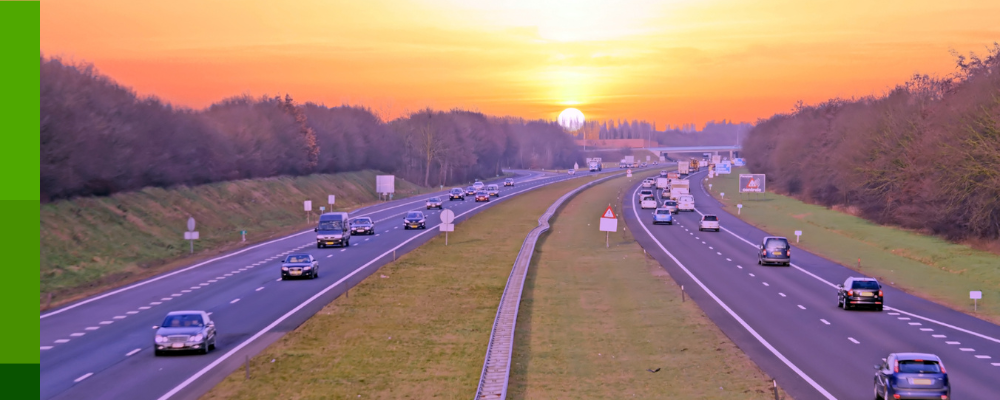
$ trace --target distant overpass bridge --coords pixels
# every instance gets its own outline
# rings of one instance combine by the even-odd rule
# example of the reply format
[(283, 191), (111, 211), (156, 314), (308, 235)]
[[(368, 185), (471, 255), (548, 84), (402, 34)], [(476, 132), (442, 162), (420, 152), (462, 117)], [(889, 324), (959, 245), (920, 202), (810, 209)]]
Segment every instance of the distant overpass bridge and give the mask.
[[(720, 154), (720, 152), (728, 152), (731, 159), (734, 158), (736, 152), (741, 151), (742, 147), (741, 145), (724, 145), (722, 146), (684, 146), (662, 147), (652, 147), (640, 148), (662, 155), (685, 153), (705, 153)], [(620, 150), (622, 149), (588, 149), (588, 151), (611, 151)]]

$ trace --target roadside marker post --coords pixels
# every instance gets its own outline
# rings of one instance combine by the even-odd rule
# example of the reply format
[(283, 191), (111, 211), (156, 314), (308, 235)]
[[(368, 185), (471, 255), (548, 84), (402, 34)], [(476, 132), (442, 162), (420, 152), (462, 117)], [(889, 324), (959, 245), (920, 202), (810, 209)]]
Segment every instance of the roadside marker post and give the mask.
[(725, 193), (724, 192), (720, 192), (720, 196), (723, 200), (724, 198)]
[(744, 206), (740, 203), (741, 204), (737, 204), (738, 211), (738, 215), (740, 215), (742, 207)]
[(241, 236), (242, 240), (240, 241), (245, 242), (246, 240), (245, 238), (246, 234), (246, 230), (241, 230)]
[(193, 241), (199, 239), (199, 232), (194, 230), (196, 226), (196, 222), (193, 217), (189, 217), (187, 224), (188, 231), (184, 232), (184, 239), (189, 240), (190, 244), (190, 253), (193, 254)]
[(977, 311), (978, 307), (978, 299), (982, 299), (982, 292), (980, 291), (970, 291), (970, 299), (974, 299), (974, 311)]
[(440, 225), (440, 231), (445, 232), (446, 247), (448, 244), (448, 232), (454, 231), (454, 225), (453, 223), (455, 216), (453, 211), (449, 209), (444, 209), (446, 210), (441, 211), (440, 218), (442, 223)]
[[(333, 208), (333, 206), (335, 203), (335, 195), (331, 195), (333, 194), (329, 195), (328, 196), (328, 205), (330, 206), (331, 212)], [(322, 211), (322, 208), (321, 209)]]
[(709, 190), (711, 190), (713, 185), (711, 183), (707, 186), (709, 186)]
[(312, 209), (312, 205), (311, 200), (305, 200), (303, 204), (304, 206), (304, 211), (306, 212), (307, 216), (307, 223), (311, 222), (310, 221), (310, 214)]
[(613, 211), (611, 204), (609, 204), (606, 210), (602, 215), (599, 222), (599, 230), (606, 232), (606, 248), (609, 248), (609, 238), (610, 232), (617, 232), (617, 224), (618, 220)]
[(798, 230), (797, 230), (793, 232), (796, 236), (796, 242), (799, 243), (800, 239), (801, 234), (802, 236), (802, 231)]

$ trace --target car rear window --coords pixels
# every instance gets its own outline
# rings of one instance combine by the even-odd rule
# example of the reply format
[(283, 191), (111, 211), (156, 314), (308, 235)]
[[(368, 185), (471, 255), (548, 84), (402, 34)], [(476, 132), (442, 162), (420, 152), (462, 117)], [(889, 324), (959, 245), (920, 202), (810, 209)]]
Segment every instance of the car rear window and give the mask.
[(875, 281), (854, 281), (852, 284), (852, 289), (871, 289), (875, 290), (879, 289), (879, 284)]
[(941, 369), (939, 364), (937, 361), (929, 360), (899, 360), (898, 363), (900, 373), (941, 373)]
[(660, 214), (665, 214), (669, 215), (670, 213), (670, 211), (668, 210), (658, 210), (657, 213)]
[(704, 217), (705, 222), (706, 221), (718, 221), (718, 218), (715, 216), (708, 215)]
[(677, 202), (675, 201), (667, 201), (663, 204), (669, 206), (676, 206), (677, 204)]
[(771, 250), (784, 249), (788, 248), (788, 244), (786, 240), (782, 239), (771, 239), (766, 242), (765, 247), (769, 251)]

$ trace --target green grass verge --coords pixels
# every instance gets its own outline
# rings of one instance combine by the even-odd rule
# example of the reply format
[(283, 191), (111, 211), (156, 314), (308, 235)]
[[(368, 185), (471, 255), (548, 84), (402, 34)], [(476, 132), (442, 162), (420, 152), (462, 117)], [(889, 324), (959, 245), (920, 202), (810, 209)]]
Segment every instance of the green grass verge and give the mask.
[(242, 370), (236, 371), (203, 397), (208, 399), (323, 399), (368, 398), (418, 399), (435, 398), (470, 398), (475, 393), (496, 309), (514, 260), (527, 233), (536, 226), (538, 217), (562, 194), (592, 178), (588, 177), (552, 185), (507, 200), (457, 225), (446, 247), (442, 235), (382, 268), (350, 291), (350, 296), (338, 298), (296, 329), (250, 360), (252, 377), (247, 381)]
[[(619, 215), (619, 231), (610, 236), (610, 248), (605, 247), (605, 233), (598, 232), (598, 218), (609, 204), (621, 211), (620, 196), (627, 197), (628, 178), (616, 178), (585, 191), (569, 202), (557, 215), (549, 232), (543, 235), (527, 280), (517, 324), (509, 398), (518, 399), (582, 398), (773, 399), (769, 378), (716, 327), (693, 301), (682, 302), (680, 290), (656, 261), (648, 257), (624, 227), (624, 219)], [(647, 173), (632, 178), (631, 182), (642, 179)], [(661, 368), (656, 374), (646, 370)]]
[[(313, 200), (313, 210), (326, 206), (327, 194), (337, 195), (335, 209), (346, 210), (377, 201), (375, 190), (375, 170), (347, 173), (233, 181), (189, 187), (151, 188), (104, 197), (91, 197), (60, 201), (41, 205), (40, 231), (41, 253), (41, 274), (40, 301), (43, 309), (145, 278), (216, 254), (308, 228), (302, 201)], [(182, 238), (188, 216), (195, 216), (201, 240), (195, 241), (195, 255), (189, 255), (189, 243)], [(428, 191), (407, 182), (396, 179), (396, 198)], [(247, 242), (241, 242), (240, 230), (247, 230)]]
[[(1000, 323), (1000, 256), (965, 245), (952, 243), (940, 238), (877, 224), (844, 212), (802, 202), (793, 198), (768, 192), (761, 200), (738, 196), (738, 175), (749, 172), (744, 168), (734, 168), (732, 174), (710, 179), (712, 195), (719, 199), (719, 192), (726, 193), (723, 202), (727, 211), (737, 216), (736, 203), (743, 203), (740, 218), (770, 233), (794, 238), (794, 231), (801, 230), (803, 234), (797, 246), (890, 284), (905, 291), (995, 323)], [(969, 298), (969, 291), (980, 290), (984, 293), (977, 312), (973, 312), (973, 302)]]

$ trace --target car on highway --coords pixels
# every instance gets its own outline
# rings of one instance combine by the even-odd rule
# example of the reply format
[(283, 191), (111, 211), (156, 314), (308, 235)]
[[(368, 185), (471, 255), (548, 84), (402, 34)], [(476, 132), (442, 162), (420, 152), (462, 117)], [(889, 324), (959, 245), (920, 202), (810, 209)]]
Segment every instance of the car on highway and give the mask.
[(790, 245), (786, 237), (782, 237), (768, 236), (763, 238), (758, 250), (758, 265), (772, 264), (783, 265), (790, 265)]
[(673, 200), (668, 199), (663, 202), (663, 207), (671, 212), (676, 214), (678, 212), (677, 203), (677, 202)]
[(882, 311), (883, 307), (884, 299), (882, 287), (875, 278), (859, 277), (848, 277), (843, 284), (838, 284), (838, 306), (846, 310), (861, 306), (871, 306), (878, 311)]
[(668, 176), (668, 172), (665, 170), (660, 170), (659, 175), (661, 177), (666, 177)]
[(349, 214), (345, 212), (330, 212), (321, 215), (317, 226), (314, 230), (316, 232), (317, 248), (323, 248), (328, 246), (339, 245), (343, 247), (349, 246), (351, 231)]
[(426, 219), (424, 213), (421, 211), (410, 211), (404, 218), (404, 229), (426, 229)]
[(648, 178), (647, 178), (642, 181), (641, 186), (644, 188), (649, 188), (653, 187), (655, 183), (652, 179)]
[(483, 182), (479, 181), (475, 181), (473, 185), (474, 189), (478, 191), (481, 190), (482, 190), (485, 188), (485, 184)]
[(216, 347), (217, 338), (215, 326), (207, 312), (198, 310), (174, 311), (168, 313), (161, 325), (152, 327), (156, 330), (154, 337), (154, 356), (160, 356), (167, 352), (196, 351), (205, 354)]
[(653, 215), (653, 223), (654, 225), (663, 223), (671, 225), (673, 224), (673, 213), (668, 209), (664, 207), (661, 207), (654, 210)]
[(485, 201), (490, 201), (489, 195), (487, 191), (483, 190), (481, 191), (476, 192), (475, 196), (475, 200), (476, 202)]
[(514, 185), (514, 179), (512, 178), (506, 178), (504, 182), (504, 186), (509, 186), (513, 187)]
[(477, 190), (472, 186), (468, 186), (465, 190), (466, 195), (469, 196), (474, 196)]
[(438, 197), (432, 197), (428, 199), (427, 199), (425, 203), (426, 208), (429, 209), (435, 208), (439, 209), (443, 209), (443, 204), (442, 200)]
[(568, 172), (568, 174), (573, 175), (575, 174), (575, 169), (569, 169)]
[(641, 189), (639, 193), (640, 196), (653, 196), (654, 194), (652, 189)]
[(695, 212), (695, 203), (693, 195), (680, 195), (677, 199), (677, 207), (678, 211), (686, 211)]
[(306, 277), (314, 279), (319, 277), (319, 265), (318, 260), (309, 254), (303, 253), (297, 254), (290, 254), (282, 261), (281, 268), (281, 279), (284, 280), (292, 278), (297, 278)]
[(458, 200), (462, 200), (463, 202), (466, 194), (467, 193), (460, 188), (453, 188), (450, 190), (449, 197), (449, 201)]
[(360, 217), (358, 218), (354, 218), (351, 222), (351, 230), (352, 234), (358, 234), (375, 235), (375, 224), (370, 217)]
[(926, 353), (892, 353), (882, 360), (882, 364), (875, 364), (874, 393), (876, 399), (951, 399), (951, 388), (949, 378), (942, 361), (937, 355)]
[(716, 232), (720, 231), (719, 218), (715, 215), (706, 214), (702, 216), (701, 220), (699, 222), (699, 231), (712, 230), (716, 231)]
[(486, 190), (486, 191), (490, 197), (491, 196), (499, 197), (499, 186), (494, 184), (490, 184), (492, 185), (487, 185)]
[(657, 202), (655, 198), (651, 195), (646, 195), (644, 196), (640, 196), (640, 207), (643, 209), (647, 209), (651, 208), (653, 209), (657, 208)]

